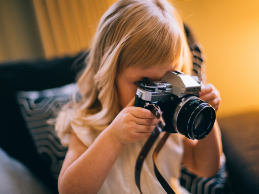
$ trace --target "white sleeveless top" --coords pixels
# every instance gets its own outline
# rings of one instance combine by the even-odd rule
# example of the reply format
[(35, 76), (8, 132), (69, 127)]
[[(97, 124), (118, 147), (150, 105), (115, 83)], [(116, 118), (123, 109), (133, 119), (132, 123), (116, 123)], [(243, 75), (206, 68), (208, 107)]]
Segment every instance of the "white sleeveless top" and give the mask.
[[(125, 145), (121, 153), (115, 162), (109, 173), (98, 194), (138, 194), (140, 193), (135, 183), (135, 166), (138, 155), (146, 140), (142, 140), (137, 142)], [(168, 182), (175, 192), (177, 194), (188, 194), (189, 192), (180, 186), (179, 182), (180, 164), (182, 160), (183, 148), (183, 144), (181, 135), (174, 133), (168, 137), (166, 142), (159, 153), (156, 159), (156, 164), (158, 169), (167, 182)], [(141, 172), (140, 183), (143, 194), (167, 194), (163, 188), (160, 184), (155, 175), (153, 165), (153, 161), (152, 157), (154, 149), (162, 134), (160, 134), (159, 138), (154, 144), (148, 154), (143, 164)], [(94, 134), (85, 129), (85, 127), (76, 124), (72, 122), (71, 125), (72, 128), (77, 135), (80, 140), (88, 147), (90, 146), (97, 136), (98, 134)]]

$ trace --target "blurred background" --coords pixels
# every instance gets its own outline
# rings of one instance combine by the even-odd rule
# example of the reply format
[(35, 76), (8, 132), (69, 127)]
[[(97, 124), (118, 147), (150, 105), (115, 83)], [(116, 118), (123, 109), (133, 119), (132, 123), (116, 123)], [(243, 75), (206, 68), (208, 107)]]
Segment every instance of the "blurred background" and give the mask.
[[(209, 83), (214, 84), (221, 94), (222, 99), (222, 103), (218, 113), (218, 117), (241, 113), (247, 111), (259, 110), (259, 102), (258, 98), (259, 90), (258, 86), (259, 80), (259, 56), (258, 52), (259, 38), (259, 13), (258, 9), (259, 5), (259, 1), (253, 0), (240, 1), (234, 0), (219, 0), (215, 1), (193, 0), (171, 0), (179, 10), (185, 23), (189, 25), (194, 32), (197, 39), (203, 46), (206, 57), (206, 70)], [(88, 48), (92, 37), (94, 33), (99, 20), (102, 15), (115, 0), (25, 0), (21, 1), (17, 0), (0, 0), (0, 62), (15, 60), (46, 58), (51, 59), (59, 56), (74, 55)]]

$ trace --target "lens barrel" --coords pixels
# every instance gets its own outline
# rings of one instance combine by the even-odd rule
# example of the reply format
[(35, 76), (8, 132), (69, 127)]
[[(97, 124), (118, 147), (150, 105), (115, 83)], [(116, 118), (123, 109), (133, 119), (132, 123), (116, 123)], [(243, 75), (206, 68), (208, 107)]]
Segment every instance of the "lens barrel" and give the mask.
[(176, 131), (184, 135), (188, 138), (193, 139), (201, 139), (207, 136), (210, 132), (211, 131), (215, 121), (216, 116), (214, 108), (209, 105), (208, 103), (201, 100), (197, 97), (195, 96), (191, 96), (183, 99), (176, 107), (173, 119), (173, 125)]

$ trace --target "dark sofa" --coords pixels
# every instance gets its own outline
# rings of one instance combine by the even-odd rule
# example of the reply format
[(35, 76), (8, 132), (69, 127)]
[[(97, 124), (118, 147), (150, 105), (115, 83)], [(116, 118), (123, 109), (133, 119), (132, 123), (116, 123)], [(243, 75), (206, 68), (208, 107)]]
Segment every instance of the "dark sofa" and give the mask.
[[(16, 91), (24, 91), (41, 90), (63, 86), (67, 84), (75, 82), (75, 78), (78, 71), (82, 68), (83, 60), (87, 53), (79, 53), (78, 55), (70, 57), (66, 57), (49, 60), (17, 61), (7, 62), (0, 64), (0, 133), (0, 146), (7, 154), (21, 162), (43, 182), (53, 193), (57, 193), (57, 180), (52, 175), (49, 167), (38, 154), (31, 135), (28, 131), (25, 121), (21, 114), (16, 97)], [(257, 161), (259, 154), (259, 131), (257, 130), (259, 125), (259, 112), (253, 112), (251, 113), (245, 113), (241, 115), (235, 115), (219, 119), (219, 123), (221, 127), (222, 133), (223, 148), (226, 156), (228, 175), (228, 180), (226, 193), (259, 193), (259, 164)]]
[(228, 193), (247, 194), (255, 194), (259, 193), (259, 111), (252, 111), (250, 112), (246, 112), (225, 117), (219, 119), (219, 123), (221, 128), (222, 136), (223, 150), (226, 156), (226, 164), (228, 175)]
[(21, 162), (38, 177), (55, 193), (57, 193), (57, 182), (51, 174), (50, 169), (38, 154), (31, 135), (29, 132), (24, 119), (21, 114), (16, 97), (16, 91), (26, 91), (41, 90), (58, 87), (74, 82), (77, 73), (80, 69), (81, 60), (88, 54), (86, 53), (81, 53), (75, 56), (59, 58), (48, 60), (41, 59), (28, 61), (29, 60), (5, 62), (0, 65), (0, 122), (0, 146), (7, 154)]

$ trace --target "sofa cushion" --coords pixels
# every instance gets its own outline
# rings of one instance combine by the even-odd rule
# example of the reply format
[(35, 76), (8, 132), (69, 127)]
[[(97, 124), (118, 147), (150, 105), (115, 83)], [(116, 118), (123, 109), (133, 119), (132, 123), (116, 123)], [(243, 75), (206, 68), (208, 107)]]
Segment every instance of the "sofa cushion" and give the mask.
[(258, 163), (259, 155), (259, 111), (251, 111), (247, 112), (238, 113), (219, 118), (219, 123), (221, 127), (223, 148), (225, 154), (227, 159), (226, 164), (228, 170), (229, 176), (229, 186), (231, 191), (236, 194), (244, 194), (242, 193), (250, 194), (259, 193), (259, 167)]
[(67, 147), (62, 146), (57, 135), (53, 125), (48, 122), (51, 119), (56, 118), (58, 113), (61, 109), (63, 105), (71, 99), (73, 94), (77, 91), (77, 84), (69, 84), (62, 87), (50, 89), (39, 91), (21, 91), (17, 93), (17, 101), (20, 106), (20, 110), (32, 137), (35, 146), (38, 153), (49, 168), (53, 176), (57, 180), (59, 174), (62, 166), (63, 161), (67, 151)]
[(0, 193), (3, 194), (16, 194), (20, 193), (33, 194), (54, 194), (49, 188), (44, 185), (42, 181), (39, 180), (37, 176), (28, 170), (22, 163), (6, 154), (5, 151), (0, 148)]
[(84, 66), (84, 58), (89, 53), (80, 53), (75, 56), (68, 56), (59, 58), (47, 59), (24, 60), (14, 61), (9, 61), (0, 63), (0, 121), (0, 147), (10, 156), (21, 162), (31, 171), (56, 193), (58, 193), (57, 186), (57, 181), (53, 177), (47, 165), (37, 153), (33, 140), (26, 126), (26, 122), (21, 114), (19, 106), (16, 97), (16, 92), (21, 91), (42, 90), (50, 88), (59, 87), (74, 82), (77, 72), (81, 70)]

